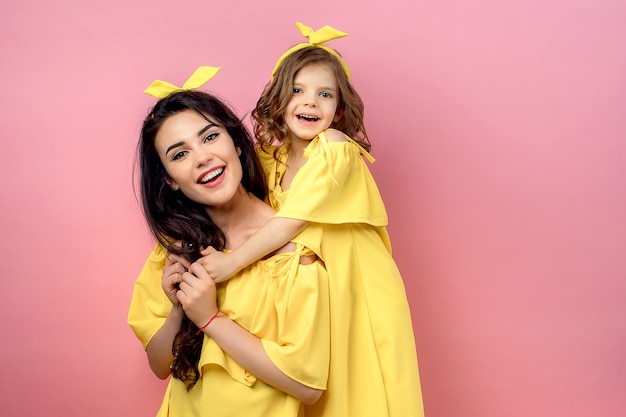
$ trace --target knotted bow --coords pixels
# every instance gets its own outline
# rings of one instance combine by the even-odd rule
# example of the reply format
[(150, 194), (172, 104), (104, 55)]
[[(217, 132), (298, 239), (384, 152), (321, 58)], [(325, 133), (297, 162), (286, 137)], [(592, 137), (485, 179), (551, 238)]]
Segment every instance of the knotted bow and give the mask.
[(272, 76), (273, 78), (283, 60), (292, 53), (309, 46), (316, 46), (324, 49), (338, 58), (349, 80), (350, 77), (350, 71), (342, 57), (335, 51), (324, 44), (326, 42), (335, 39), (347, 36), (348, 34), (327, 25), (315, 31), (310, 27), (305, 25), (300, 22), (296, 22), (296, 24), (301, 33), (304, 37), (308, 38), (308, 42), (301, 43), (294, 46), (285, 52), (279, 59), (272, 72)]
[(295, 22), (302, 35), (309, 39), (308, 45), (318, 45), (331, 40), (347, 36), (348, 34), (344, 32), (338, 30), (332, 27), (327, 25), (315, 31), (310, 27), (305, 25), (300, 22)]
[(200, 66), (185, 82), (182, 87), (178, 87), (168, 82), (159, 80), (155, 80), (144, 92), (157, 98), (161, 99), (177, 91), (192, 90), (199, 88), (215, 76), (220, 69), (219, 67)]

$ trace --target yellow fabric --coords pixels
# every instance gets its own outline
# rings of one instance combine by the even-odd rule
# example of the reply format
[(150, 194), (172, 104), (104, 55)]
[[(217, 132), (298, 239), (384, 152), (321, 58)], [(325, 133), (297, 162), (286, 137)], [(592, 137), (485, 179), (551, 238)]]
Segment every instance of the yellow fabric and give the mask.
[(275, 75), (280, 65), (285, 58), (292, 53), (308, 46), (316, 46), (324, 49), (338, 58), (349, 80), (350, 78), (350, 70), (342, 57), (335, 51), (324, 44), (324, 42), (335, 39), (347, 36), (348, 34), (327, 25), (315, 31), (310, 27), (305, 25), (300, 22), (296, 22), (296, 25), (304, 37), (308, 38), (308, 42), (300, 43), (294, 46), (281, 55), (276, 64), (272, 72), (272, 77)]
[[(300, 255), (313, 253), (299, 243), (295, 252), (275, 255), (252, 265), (218, 287), (217, 300), (221, 312), (261, 339), (267, 354), (280, 370), (293, 379), (313, 388), (326, 389), (329, 364), (329, 303), (327, 274), (320, 260), (306, 266), (299, 263)], [(211, 416), (289, 417), (302, 415), (303, 407), (298, 400), (252, 376), (211, 339), (205, 335), (199, 366), (201, 378), (189, 393), (181, 381), (171, 378), (158, 416), (184, 417)], [(145, 348), (164, 322), (172, 306), (161, 288), (161, 275), (167, 252), (157, 244), (135, 284), (127, 320)], [(300, 239), (307, 242), (306, 231)]]
[(143, 92), (150, 95), (151, 95), (159, 99), (163, 98), (176, 91), (189, 90), (197, 89), (203, 85), (216, 75), (221, 68), (217, 67), (201, 66), (193, 73), (183, 85), (182, 87), (178, 87), (166, 81), (156, 80)]
[[(375, 226), (386, 226), (388, 222), (387, 214), (378, 189), (368, 168), (362, 159), (360, 152), (367, 152), (346, 135), (347, 142), (328, 143), (323, 132), (305, 149), (305, 156), (310, 161), (319, 161), (319, 163), (307, 162), (293, 179), (290, 191), (291, 198), (286, 202), (283, 195), (272, 190), (280, 190), (279, 182), (286, 168), (285, 164), (276, 163), (273, 158), (274, 149), (269, 147), (268, 152), (258, 151), (268, 180), (270, 204), (275, 208), (280, 207), (279, 217), (296, 218), (312, 222), (339, 224), (344, 223), (365, 223)], [(287, 147), (279, 149), (278, 158), (285, 160), (287, 156)], [(273, 172), (278, 171), (278, 176)]]
[(307, 417), (365, 416), (388, 417), (423, 417), (422, 397), (411, 318), (403, 282), (393, 258), (385, 225), (387, 221), (384, 205), (370, 172), (360, 154), (362, 150), (352, 141), (328, 143), (322, 134), (310, 143), (305, 151), (308, 160), (293, 179), (290, 190), (283, 191), (279, 183), (286, 170), (286, 150), (280, 150), (278, 155), (283, 163), (276, 162), (270, 153), (259, 151), (270, 188), (269, 201), (278, 212), (275, 216), (302, 219), (312, 222), (306, 229), (320, 241), (311, 247), (324, 261), (329, 275), (331, 312), (331, 360), (327, 390), (319, 401), (305, 410)]

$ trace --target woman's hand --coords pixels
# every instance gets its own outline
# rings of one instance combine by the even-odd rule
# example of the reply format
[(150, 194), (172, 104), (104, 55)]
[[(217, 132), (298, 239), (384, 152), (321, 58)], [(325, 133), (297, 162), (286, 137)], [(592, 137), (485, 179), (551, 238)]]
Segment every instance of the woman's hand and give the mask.
[(194, 262), (187, 271), (182, 274), (182, 281), (178, 284), (179, 289), (176, 293), (176, 297), (182, 306), (187, 316), (191, 320), (199, 327), (207, 323), (209, 319), (217, 313), (216, 294), (216, 288), (215, 283), (200, 263)]
[(185, 259), (169, 253), (165, 263), (162, 274), (162, 288), (173, 306), (164, 323), (158, 331), (152, 338), (146, 347), (146, 351), (151, 369), (159, 378), (164, 379), (170, 375), (170, 367), (174, 358), (172, 354), (172, 346), (175, 336), (179, 330), (185, 314), (182, 309), (180, 302), (176, 296), (180, 284), (183, 280), (182, 274), (186, 271), (185, 265), (190, 265)]
[(226, 281), (238, 272), (233, 253), (226, 253), (218, 251), (212, 247), (208, 247), (200, 252), (204, 256), (196, 262), (203, 266), (205, 270), (215, 283), (218, 283)]
[(183, 279), (182, 277), (183, 273), (187, 271), (189, 264), (187, 260), (179, 256), (173, 254), (169, 254), (163, 269), (162, 278), (162, 287), (167, 297), (172, 303), (174, 307), (180, 307), (180, 302), (176, 296), (179, 286)]

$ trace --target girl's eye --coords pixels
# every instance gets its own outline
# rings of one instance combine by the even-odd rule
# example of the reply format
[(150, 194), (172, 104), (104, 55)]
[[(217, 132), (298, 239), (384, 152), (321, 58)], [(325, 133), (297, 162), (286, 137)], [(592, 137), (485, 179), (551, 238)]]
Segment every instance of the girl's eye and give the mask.
[(331, 98), (333, 97), (331, 93), (327, 92), (324, 92), (320, 93), (320, 96), (324, 98)]
[(209, 142), (215, 140), (219, 134), (218, 132), (214, 132), (216, 133), (211, 133), (206, 136), (203, 141), (204, 143)]
[(302, 91), (301, 88), (295, 87), (293, 89), (293, 93), (296, 94), (301, 92)]

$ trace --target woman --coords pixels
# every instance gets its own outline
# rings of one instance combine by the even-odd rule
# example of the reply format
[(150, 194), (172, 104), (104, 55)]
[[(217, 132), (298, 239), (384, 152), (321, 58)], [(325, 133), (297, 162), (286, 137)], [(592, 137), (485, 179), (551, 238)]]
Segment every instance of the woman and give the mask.
[(177, 91), (158, 101), (144, 121), (139, 146), (141, 195), (146, 220), (158, 243), (135, 284), (128, 317), (129, 323), (146, 350), (151, 369), (160, 379), (172, 375), (158, 416), (298, 416), (303, 414), (303, 404), (312, 404), (320, 397), (326, 385), (329, 357), (328, 281), (324, 266), (307, 247), (313, 243), (305, 231), (274, 253), (245, 269), (225, 283), (216, 285), (201, 265), (194, 263), (201, 249), (210, 246), (226, 251), (232, 251), (273, 216), (274, 210), (262, 201), (265, 194), (265, 180), (248, 131), (230, 109), (216, 97), (197, 91)]

